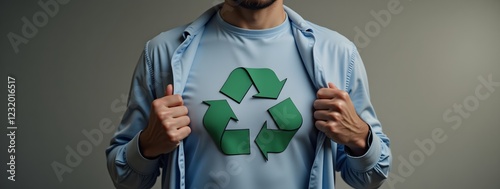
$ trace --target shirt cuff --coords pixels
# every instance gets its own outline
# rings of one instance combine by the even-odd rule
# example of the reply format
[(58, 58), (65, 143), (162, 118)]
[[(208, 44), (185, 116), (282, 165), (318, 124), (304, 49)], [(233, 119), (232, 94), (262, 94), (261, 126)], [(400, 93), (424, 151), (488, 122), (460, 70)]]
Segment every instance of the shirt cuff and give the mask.
[[(377, 164), (382, 152), (381, 151), (381, 142), (379, 137), (370, 129), (370, 131), (369, 135), (371, 135), (371, 143), (372, 144), (368, 143), (369, 147), (366, 153), (360, 156), (352, 156), (347, 153), (347, 164), (353, 169), (361, 172), (365, 172), (369, 170), (375, 166)], [(366, 141), (370, 143), (370, 140)]]
[(159, 158), (152, 159), (148, 159), (142, 156), (139, 146), (139, 136), (142, 131), (141, 131), (127, 144), (126, 151), (126, 161), (130, 168), (131, 168), (138, 173), (144, 175), (149, 175), (155, 172), (159, 167)]

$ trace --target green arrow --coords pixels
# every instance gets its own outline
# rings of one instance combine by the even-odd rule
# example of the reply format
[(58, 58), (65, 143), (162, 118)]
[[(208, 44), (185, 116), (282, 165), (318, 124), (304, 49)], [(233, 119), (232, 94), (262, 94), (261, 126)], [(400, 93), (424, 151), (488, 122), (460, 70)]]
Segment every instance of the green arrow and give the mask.
[(300, 113), (290, 98), (287, 98), (278, 104), (267, 110), (280, 130), (273, 130), (267, 129), (267, 122), (265, 122), (255, 141), (260, 150), (264, 156), (267, 161), (268, 159), (268, 153), (279, 153), (284, 151), (295, 134), (301, 126), (303, 121)]
[(226, 127), (231, 118), (236, 121), (238, 120), (236, 116), (229, 105), (226, 100), (214, 100), (212, 101), (204, 101), (203, 103), (209, 105), (209, 107), (205, 114), (203, 118), (203, 123), (205, 127), (214, 140), (216, 141), (217, 145), (220, 145)]
[(267, 129), (267, 122), (265, 122), (255, 140), (256, 143), (265, 158), (266, 162), (268, 159), (268, 153), (280, 153), (284, 151), (287, 147), (290, 141), (293, 137), (297, 131), (298, 129), (290, 131), (280, 130), (275, 130)]
[(245, 69), (243, 68), (237, 68), (231, 72), (220, 91), (220, 92), (224, 94), (238, 103), (240, 103), (250, 88), (252, 84), (252, 82)]
[(249, 129), (239, 130), (225, 130), (228, 124), (231, 119), (239, 121), (226, 100), (213, 100), (211, 101), (203, 101), (203, 103), (210, 105), (203, 118), (203, 123), (208, 132), (212, 138), (220, 148), (222, 152), (228, 155), (246, 154), (250, 154), (249, 135)]
[(259, 93), (252, 97), (277, 99), (286, 81), (286, 79), (279, 81), (278, 77), (276, 75), (271, 69), (263, 68), (248, 68), (246, 69), (249, 74)]
[(252, 97), (261, 98), (266, 98), (277, 99), (287, 79), (280, 81), (276, 75), (272, 70), (265, 68), (244, 68), (240, 67), (233, 70), (224, 84), (220, 91), (222, 93), (237, 102), (240, 103), (253, 83), (257, 89), (258, 93)]
[(223, 135), (221, 146), (221, 150), (226, 154), (229, 155), (233, 155), (250, 154), (250, 145), (249, 140), (250, 142), (249, 133), (249, 129), (241, 129), (237, 130), (226, 130)]
[(268, 111), (271, 115), (273, 119), (278, 127), (279, 128), (283, 130), (294, 130), (299, 129), (301, 125), (303, 120), (301, 115), (291, 99), (289, 98), (288, 98), (274, 106), (268, 109)]

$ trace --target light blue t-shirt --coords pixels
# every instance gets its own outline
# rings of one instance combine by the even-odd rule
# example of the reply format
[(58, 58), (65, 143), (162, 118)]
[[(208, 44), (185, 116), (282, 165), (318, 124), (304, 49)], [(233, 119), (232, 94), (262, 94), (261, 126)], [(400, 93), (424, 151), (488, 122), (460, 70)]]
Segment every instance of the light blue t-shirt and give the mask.
[(200, 189), (217, 188), (261, 189), (272, 188), (302, 189), (307, 188), (316, 145), (317, 131), (314, 126), (313, 107), (316, 92), (307, 74), (296, 46), (288, 18), (279, 26), (263, 30), (249, 30), (236, 27), (226, 22), (217, 14), (206, 26), (191, 67), (183, 96), (184, 101), (189, 110), (192, 132), (184, 141), (186, 164), (186, 188)]

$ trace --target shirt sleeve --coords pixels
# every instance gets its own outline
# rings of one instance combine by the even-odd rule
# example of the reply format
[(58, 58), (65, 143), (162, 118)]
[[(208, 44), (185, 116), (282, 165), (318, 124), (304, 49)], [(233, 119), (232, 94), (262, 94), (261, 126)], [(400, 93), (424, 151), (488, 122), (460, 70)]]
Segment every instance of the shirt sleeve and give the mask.
[(151, 64), (148, 57), (146, 47), (138, 62), (133, 75), (126, 111), (119, 126), (106, 151), (108, 171), (116, 188), (150, 188), (154, 185), (159, 174), (160, 162), (158, 159), (148, 159), (143, 157), (140, 152), (139, 145), (139, 133), (147, 126), (149, 117), (151, 103), (154, 99), (153, 85), (151, 69)]
[(391, 154), (389, 138), (383, 133), (381, 125), (376, 115), (370, 100), (367, 76), (362, 60), (354, 45), (354, 49), (351, 54), (349, 67), (347, 74), (347, 89), (359, 116), (368, 124), (370, 128), (368, 141), (369, 147), (366, 153), (360, 156), (352, 156), (347, 153), (345, 145), (338, 145), (337, 150), (337, 155), (336, 170), (341, 172), (342, 177), (346, 183), (355, 188), (376, 188), (380, 187), (388, 176), (392, 159)]

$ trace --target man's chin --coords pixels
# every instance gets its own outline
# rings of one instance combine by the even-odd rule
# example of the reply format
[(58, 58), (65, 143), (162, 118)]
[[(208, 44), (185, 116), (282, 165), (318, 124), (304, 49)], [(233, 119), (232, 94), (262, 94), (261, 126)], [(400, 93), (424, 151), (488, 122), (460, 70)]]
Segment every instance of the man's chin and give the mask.
[(233, 0), (235, 4), (236, 4), (241, 7), (252, 10), (259, 10), (264, 9), (270, 6), (276, 2), (276, 0)]

